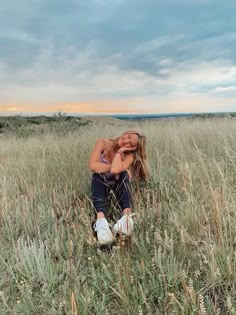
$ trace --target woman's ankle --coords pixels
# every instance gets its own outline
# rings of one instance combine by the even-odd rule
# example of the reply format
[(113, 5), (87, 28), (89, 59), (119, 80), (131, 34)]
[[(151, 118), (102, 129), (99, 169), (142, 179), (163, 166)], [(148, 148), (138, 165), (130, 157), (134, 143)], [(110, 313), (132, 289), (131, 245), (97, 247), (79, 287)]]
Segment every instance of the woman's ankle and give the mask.
[(129, 208), (125, 208), (122, 213), (123, 217), (125, 215), (130, 215), (132, 212), (133, 211)]
[(105, 218), (105, 216), (103, 212), (98, 212), (97, 215), (97, 220), (103, 218)]

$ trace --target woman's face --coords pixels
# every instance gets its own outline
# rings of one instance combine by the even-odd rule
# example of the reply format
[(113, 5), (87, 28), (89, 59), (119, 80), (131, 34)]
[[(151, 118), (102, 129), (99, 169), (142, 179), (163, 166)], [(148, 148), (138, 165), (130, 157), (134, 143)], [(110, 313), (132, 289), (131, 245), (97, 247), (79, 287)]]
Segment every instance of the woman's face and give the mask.
[(118, 140), (118, 146), (120, 147), (124, 147), (129, 148), (136, 147), (137, 149), (139, 142), (139, 138), (137, 134), (133, 133), (125, 133), (121, 135)]

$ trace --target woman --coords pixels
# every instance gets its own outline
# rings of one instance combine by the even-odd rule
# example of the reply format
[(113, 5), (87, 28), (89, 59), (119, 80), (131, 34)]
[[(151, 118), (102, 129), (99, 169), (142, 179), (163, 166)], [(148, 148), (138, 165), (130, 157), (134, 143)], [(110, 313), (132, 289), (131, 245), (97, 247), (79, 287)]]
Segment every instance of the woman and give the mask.
[(131, 235), (133, 228), (132, 210), (131, 208), (132, 200), (130, 190), (130, 181), (132, 176), (135, 176), (139, 179), (143, 180), (147, 178), (148, 174), (147, 165), (146, 142), (146, 137), (140, 132), (136, 130), (131, 130), (124, 133), (116, 139), (98, 139), (91, 154), (89, 162), (89, 168), (92, 173), (92, 185), (91, 185), (93, 205), (96, 211), (96, 222), (94, 225), (94, 229), (97, 233), (98, 244), (107, 244), (113, 242), (113, 234), (106, 218), (106, 210), (108, 203), (108, 193), (113, 190), (122, 211), (122, 216), (113, 227), (113, 232), (127, 235)]

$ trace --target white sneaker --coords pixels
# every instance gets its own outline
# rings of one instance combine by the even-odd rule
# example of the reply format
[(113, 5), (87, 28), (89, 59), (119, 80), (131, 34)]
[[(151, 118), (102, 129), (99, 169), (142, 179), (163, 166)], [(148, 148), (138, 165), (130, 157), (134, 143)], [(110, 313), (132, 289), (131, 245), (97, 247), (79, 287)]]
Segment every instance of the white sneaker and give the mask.
[(125, 215), (120, 218), (122, 219), (119, 219), (115, 225), (114, 224), (113, 231), (116, 233), (121, 233), (126, 235), (129, 236), (131, 235), (134, 227), (134, 222), (132, 218), (133, 214), (129, 215)]
[(111, 231), (107, 220), (105, 219), (107, 218), (101, 218), (97, 220), (93, 227), (94, 227), (94, 229), (97, 233), (97, 239), (99, 244), (107, 244), (112, 242), (113, 240), (113, 235)]

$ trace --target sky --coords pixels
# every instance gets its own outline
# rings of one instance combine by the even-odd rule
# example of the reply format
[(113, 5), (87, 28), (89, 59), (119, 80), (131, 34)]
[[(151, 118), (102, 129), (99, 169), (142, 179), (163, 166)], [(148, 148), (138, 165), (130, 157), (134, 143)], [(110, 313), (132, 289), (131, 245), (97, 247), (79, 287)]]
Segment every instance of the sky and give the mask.
[(236, 1), (232, 0), (219, 1), (214, 0), (62, 0), (0, 0), (0, 115), (24, 113), (90, 113), (94, 114), (115, 113), (175, 113), (236, 111)]

